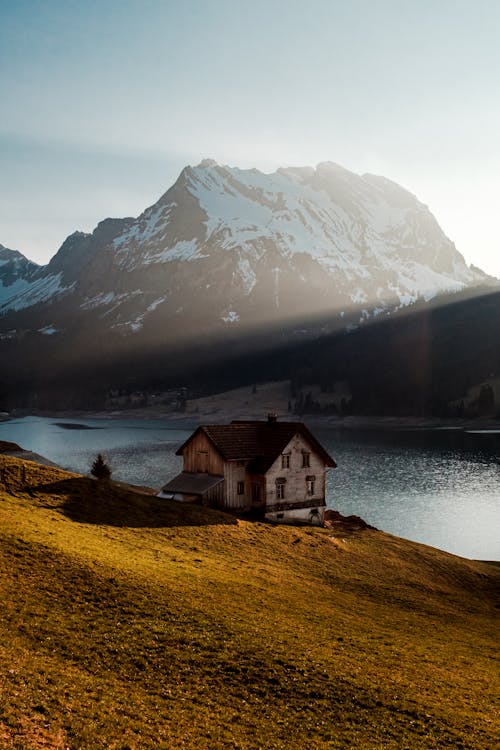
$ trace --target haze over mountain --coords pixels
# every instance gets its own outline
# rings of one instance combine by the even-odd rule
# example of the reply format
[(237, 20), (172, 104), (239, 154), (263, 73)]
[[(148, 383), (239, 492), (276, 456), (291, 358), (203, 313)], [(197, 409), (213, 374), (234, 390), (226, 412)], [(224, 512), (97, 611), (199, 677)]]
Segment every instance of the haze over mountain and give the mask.
[(171, 347), (204, 342), (231, 340), (244, 351), (244, 336), (299, 335), (349, 329), (373, 317), (383, 317), (418, 302), (423, 305), (441, 294), (476, 293), (477, 288), (495, 285), (495, 280), (467, 264), (426, 207), (414, 195), (384, 177), (355, 174), (329, 161), (314, 167), (283, 168), (272, 174), (223, 166), (206, 159), (197, 166), (184, 168), (175, 184), (138, 218), (108, 219), (100, 222), (92, 234), (77, 232), (69, 236), (47, 266), (37, 266), (14, 251), (0, 247), (0, 338), (17, 346), (18, 357), (30, 346), (39, 352), (49, 345), (57, 359), (87, 362), (94, 356), (96, 339), (111, 357), (114, 349), (132, 360), (146, 345), (165, 355)]

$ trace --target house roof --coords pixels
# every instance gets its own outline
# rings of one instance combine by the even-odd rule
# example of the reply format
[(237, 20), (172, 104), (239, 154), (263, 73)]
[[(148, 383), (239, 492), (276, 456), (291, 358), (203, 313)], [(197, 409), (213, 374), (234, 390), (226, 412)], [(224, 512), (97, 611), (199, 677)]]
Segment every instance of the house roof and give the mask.
[(177, 451), (177, 455), (182, 455), (185, 447), (200, 431), (204, 433), (224, 460), (243, 460), (252, 461), (247, 469), (253, 473), (262, 474), (266, 472), (286, 447), (292, 438), (297, 434), (301, 435), (310, 445), (312, 450), (318, 454), (327, 466), (336, 467), (335, 462), (305, 425), (300, 422), (282, 422), (281, 421), (234, 421), (228, 425), (208, 425), (200, 426)]
[(225, 479), (221, 476), (214, 476), (203, 473), (196, 473), (182, 472), (170, 481), (162, 488), (162, 492), (169, 492), (183, 494), (198, 495), (202, 495)]

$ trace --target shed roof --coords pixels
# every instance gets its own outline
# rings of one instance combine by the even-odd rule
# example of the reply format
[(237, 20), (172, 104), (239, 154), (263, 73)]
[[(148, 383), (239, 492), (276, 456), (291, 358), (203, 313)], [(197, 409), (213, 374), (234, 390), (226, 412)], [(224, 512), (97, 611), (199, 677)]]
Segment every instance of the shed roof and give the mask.
[(201, 431), (206, 435), (224, 460), (247, 460), (252, 462), (247, 469), (254, 473), (265, 473), (283, 451), (293, 437), (297, 434), (301, 435), (310, 445), (312, 450), (318, 454), (327, 466), (336, 467), (336, 463), (305, 425), (300, 422), (283, 422), (266, 420), (268, 421), (234, 421), (227, 425), (208, 425), (200, 426), (177, 451), (177, 455), (182, 455), (184, 449), (189, 442)]
[(203, 495), (209, 490), (217, 485), (224, 480), (224, 476), (214, 476), (203, 473), (196, 473), (182, 472), (171, 480), (162, 488), (162, 492), (169, 492), (182, 494), (199, 495)]

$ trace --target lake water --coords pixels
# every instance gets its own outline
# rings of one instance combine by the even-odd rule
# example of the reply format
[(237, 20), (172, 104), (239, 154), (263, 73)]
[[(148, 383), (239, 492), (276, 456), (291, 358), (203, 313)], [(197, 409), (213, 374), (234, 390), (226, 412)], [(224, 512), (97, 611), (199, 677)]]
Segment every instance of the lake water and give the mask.
[[(328, 472), (327, 504), (345, 514), (356, 514), (382, 530), (474, 559), (500, 560), (500, 431), (426, 430), (376, 431), (358, 431), (323, 428), (314, 428), (314, 432), (337, 462), (338, 468)], [(172, 421), (133, 419), (72, 419), (25, 417), (0, 424), (0, 439), (16, 442), (23, 447), (43, 455), (65, 468), (86, 474), (97, 452), (105, 453), (111, 464), (114, 478), (131, 483), (160, 487), (182, 469), (182, 460), (175, 455), (176, 448), (188, 437), (195, 425)]]

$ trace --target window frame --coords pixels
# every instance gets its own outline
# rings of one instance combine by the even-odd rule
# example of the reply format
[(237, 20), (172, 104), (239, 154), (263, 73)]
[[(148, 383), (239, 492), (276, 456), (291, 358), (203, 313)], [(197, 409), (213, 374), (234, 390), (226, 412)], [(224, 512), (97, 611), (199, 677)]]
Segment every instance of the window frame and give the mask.
[(281, 454), (281, 468), (284, 469), (289, 469), (291, 464), (291, 453), (289, 452)]

